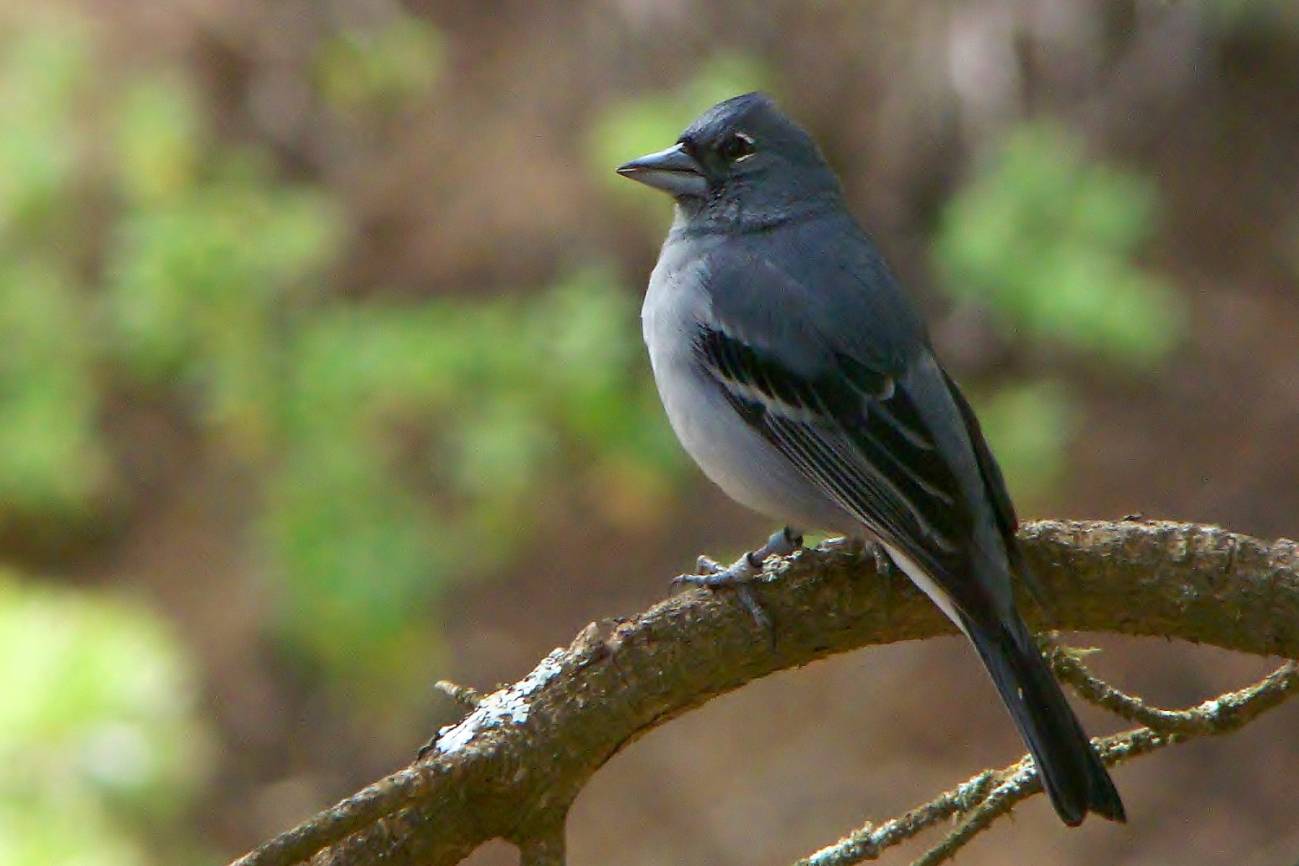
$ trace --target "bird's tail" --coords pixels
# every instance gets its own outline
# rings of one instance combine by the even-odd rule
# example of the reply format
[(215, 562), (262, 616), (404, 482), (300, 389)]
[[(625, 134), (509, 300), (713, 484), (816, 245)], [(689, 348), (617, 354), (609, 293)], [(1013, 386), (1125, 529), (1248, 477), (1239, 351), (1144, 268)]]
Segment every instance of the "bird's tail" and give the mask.
[(967, 621), (964, 625), (1035, 761), (1045, 789), (1057, 813), (1066, 824), (1073, 826), (1080, 824), (1089, 810), (1118, 823), (1126, 820), (1124, 808), (1117, 790), (1024, 624), (1016, 617), (1011, 623), (990, 626)]

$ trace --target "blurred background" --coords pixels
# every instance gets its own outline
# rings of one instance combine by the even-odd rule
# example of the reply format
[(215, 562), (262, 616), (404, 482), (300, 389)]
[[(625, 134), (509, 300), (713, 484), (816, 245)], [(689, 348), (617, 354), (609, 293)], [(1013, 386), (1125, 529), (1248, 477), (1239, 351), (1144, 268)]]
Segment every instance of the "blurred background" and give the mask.
[[(1299, 5), (1264, 0), (771, 3), (624, 0), (607, 3), (186, 0), (182, 2), (8, 0), (0, 11), (0, 647), (0, 864), (216, 864), (405, 762), (457, 709), (431, 687), (441, 677), (483, 688), (516, 678), (592, 619), (643, 610), (702, 552), (732, 557), (774, 528), (712, 490), (674, 444), (651, 388), (636, 316), (671, 210), (666, 199), (613, 175), (615, 164), (668, 144), (701, 108), (742, 91), (767, 88), (820, 139), (858, 212), (926, 311), (940, 353), (974, 400), (1024, 516), (1117, 517), (1132, 513), (1214, 523), (1268, 538), (1299, 530)], [(856, 652), (749, 686), (659, 730), (613, 761), (578, 800), (570, 826), (572, 863), (780, 864), (1019, 755), (1022, 748), (971, 652), (955, 639)], [(1299, 704), (1225, 740), (1184, 745), (1117, 771), (1132, 823), (1064, 831), (1040, 797), (962, 853), (961, 862), (1295, 864), (1299, 859)], [(1166, 704), (1187, 704), (1261, 674), (1267, 662), (1178, 644), (1099, 638), (1098, 669), (1124, 687)], [(514, 863), (513, 849), (493, 843), (471, 858), (478, 865)], [(1087, 708), (1094, 734), (1119, 726)]]

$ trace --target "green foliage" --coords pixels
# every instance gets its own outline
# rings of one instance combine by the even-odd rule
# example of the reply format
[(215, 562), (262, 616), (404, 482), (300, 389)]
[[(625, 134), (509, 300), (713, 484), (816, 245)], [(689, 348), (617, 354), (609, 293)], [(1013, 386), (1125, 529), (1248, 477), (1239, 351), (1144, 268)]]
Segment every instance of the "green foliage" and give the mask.
[(106, 456), (95, 426), (99, 397), (90, 370), (91, 352), (89, 331), (78, 309), (83, 302), (61, 274), (44, 261), (0, 260), (0, 388), (0, 522), (7, 518), (73, 520), (84, 518), (88, 503), (100, 489), (108, 472)]
[(755, 59), (739, 54), (721, 54), (708, 61), (686, 82), (675, 90), (640, 96), (611, 104), (603, 109), (590, 131), (587, 148), (589, 163), (594, 176), (627, 207), (643, 215), (647, 228), (659, 232), (665, 223), (665, 209), (662, 203), (617, 176), (613, 169), (628, 160), (669, 146), (698, 114), (721, 100), (753, 90), (766, 89), (770, 73)]
[(130, 205), (120, 214), (107, 257), (108, 306), (119, 358), (146, 381), (161, 382), (177, 378), (210, 391), (205, 408), (220, 423), (233, 419), (244, 434), (265, 433), (269, 420), (259, 416), (272, 401), (271, 382), (275, 375), (274, 346), (283, 313), (309, 300), (343, 233), (339, 210), (319, 191), (277, 183), (253, 153), (208, 153), (195, 117), (193, 94), (176, 82), (145, 79), (128, 88), (117, 121), (115, 183)]
[[(1062, 345), (1112, 365), (1147, 368), (1168, 355), (1185, 331), (1186, 314), (1181, 298), (1158, 277), (1141, 269), (1134, 260), (1152, 228), (1156, 209), (1154, 191), (1146, 179), (1085, 160), (1080, 143), (1059, 126), (1035, 122), (1016, 129), (976, 178), (949, 205), (934, 246), (943, 287), (955, 299), (984, 305), (1008, 333), (1039, 344)], [(1029, 499), (1049, 490), (1063, 476), (1075, 409), (1067, 394), (1053, 382), (1012, 383), (980, 400), (980, 418), (1014, 492)]]
[(207, 143), (192, 95), (181, 81), (150, 77), (132, 82), (127, 87), (115, 108), (116, 124), (113, 147), (119, 190), (130, 203), (137, 204), (163, 203), (185, 195), (196, 181), (203, 150)]
[(8, 246), (15, 238), (30, 241), (51, 228), (48, 222), (73, 176), (80, 153), (81, 140), (75, 133), (75, 116), (71, 110), (87, 73), (88, 51), (82, 33), (73, 21), (52, 21), (43, 27), (33, 28), (18, 38), (5, 39), (0, 51), (0, 165), (0, 242)]
[(266, 447), (271, 431), (280, 371), (277, 360), (288, 314), (308, 301), (341, 236), (341, 224), (333, 205), (318, 192), (276, 184), (256, 176), (194, 185), (166, 200), (123, 214), (109, 258), (107, 294), (119, 357), (144, 381), (156, 383), (179, 380), (196, 389), (207, 421), (251, 448)]
[(1028, 500), (1042, 494), (1063, 480), (1067, 466), (1066, 449), (1075, 428), (1077, 410), (1065, 389), (1058, 382), (1039, 380), (1008, 384), (984, 396), (974, 395), (981, 426), (1004, 474), (1009, 488)]
[(1140, 269), (1133, 260), (1151, 227), (1155, 205), (1153, 191), (1144, 179), (1085, 161), (1078, 143), (1055, 125), (1031, 124), (1018, 129), (982, 173), (951, 203), (936, 241), (936, 252), (945, 290), (955, 298), (985, 304), (1005, 327), (1035, 341), (1058, 342), (1117, 363), (1148, 367), (1175, 347), (1185, 328), (1185, 314), (1177, 294), (1154, 275)]
[(415, 611), (425, 610), (452, 581), (482, 571), (526, 545), (534, 527), (561, 487), (618, 476), (601, 470), (624, 459), (666, 473), (678, 459), (665, 427), (646, 390), (631, 336), (635, 310), (604, 269), (578, 272), (532, 300), (479, 304), (433, 301), (412, 307), (342, 306), (319, 310), (298, 332), (290, 359), (291, 383), (284, 416), (286, 440), (294, 447), (272, 482), (265, 529), (278, 558), (286, 602), (281, 608), (286, 635), (334, 671), (403, 673), (412, 650), (426, 656), (435, 647), (436, 635)]
[(322, 94), (328, 103), (341, 111), (371, 108), (387, 111), (399, 109), (425, 94), (436, 80), (444, 51), (442, 38), (434, 27), (421, 19), (400, 13), (379, 27), (346, 29), (323, 43), (317, 59), (316, 76)]
[[(125, 74), (108, 100), (86, 71), (94, 66), (93, 46), (67, 29), (17, 33), (0, 50), (0, 128), (0, 306), (0, 521), (18, 516), (52, 527), (97, 508), (122, 508), (127, 497), (105, 495), (114, 470), (98, 426), (106, 384), (170, 401), (200, 436), (264, 480), (254, 523), (279, 607), (267, 622), (279, 644), (331, 686), (417, 703), (429, 668), (408, 662), (437, 652), (436, 603), (448, 586), (506, 562), (527, 544), (537, 520), (567, 497), (598, 489), (612, 520), (643, 519), (679, 461), (642, 369), (632, 299), (603, 267), (578, 271), (534, 298), (394, 305), (338, 302), (326, 276), (351, 241), (336, 201), (322, 188), (279, 180), (262, 151), (227, 147), (208, 134), (194, 88), (177, 73)], [(440, 62), (440, 37), (426, 23), (400, 15), (385, 25), (342, 34), (325, 43), (317, 69), (323, 93), (337, 109), (388, 110), (425, 92)], [(86, 199), (102, 202), (102, 244), (84, 249), (85, 232), (66, 232)], [(104, 113), (84, 114), (82, 103), (110, 106)]]
[(73, 209), (70, 198), (81, 149), (70, 111), (87, 70), (86, 46), (78, 28), (69, 24), (56, 32), (52, 26), (4, 42), (0, 55), (0, 193), (0, 347), (0, 506), (0, 523), (17, 519), (30, 523), (45, 516), (76, 523), (86, 516), (87, 505), (108, 475), (105, 454), (95, 428), (99, 400), (91, 373), (90, 331), (81, 314), (82, 299), (69, 274), (69, 257), (58, 252), (61, 225)]
[(112, 599), (20, 583), (13, 574), (0, 572), (0, 691), (9, 697), (0, 707), (0, 851), (0, 861), (11, 866), (42, 866), (53, 863), (124, 866), (146, 862), (140, 845), (146, 835), (154, 837), (184, 810), (205, 773), (205, 733), (195, 720), (193, 674), (177, 642), (148, 610)]
[(1272, 36), (1282, 32), (1299, 33), (1299, 8), (1290, 0), (1198, 0), (1194, 4), (1210, 28), (1227, 33), (1257, 33)]

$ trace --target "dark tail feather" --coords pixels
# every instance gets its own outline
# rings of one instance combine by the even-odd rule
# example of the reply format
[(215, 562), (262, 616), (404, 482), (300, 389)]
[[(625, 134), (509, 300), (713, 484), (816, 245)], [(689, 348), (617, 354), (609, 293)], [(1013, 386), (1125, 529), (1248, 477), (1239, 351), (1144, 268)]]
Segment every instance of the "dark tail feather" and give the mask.
[(988, 627), (966, 622), (968, 632), (1036, 763), (1046, 791), (1057, 813), (1067, 825), (1079, 825), (1089, 810), (1118, 823), (1126, 820), (1124, 808), (1117, 790), (1024, 625), (1019, 621), (1006, 626)]

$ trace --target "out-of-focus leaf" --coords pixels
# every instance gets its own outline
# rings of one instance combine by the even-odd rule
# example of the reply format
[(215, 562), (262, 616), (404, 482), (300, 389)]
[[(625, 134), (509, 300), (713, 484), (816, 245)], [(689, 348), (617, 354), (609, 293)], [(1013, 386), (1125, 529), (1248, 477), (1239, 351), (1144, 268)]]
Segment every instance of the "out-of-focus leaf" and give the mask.
[(285, 593), (282, 614), (286, 634), (294, 644), (352, 678), (406, 676), (401, 659), (423, 641), (425, 655), (433, 650), (427, 618), (445, 588), (507, 560), (526, 545), (550, 498), (596, 483), (624, 520), (635, 514), (637, 497), (651, 497), (674, 479), (679, 457), (641, 368), (633, 304), (604, 267), (570, 274), (537, 298), (474, 303), (430, 302), (409, 307), (341, 306), (305, 317), (287, 365), (291, 380), (283, 413), (285, 446), (292, 454), (273, 479), (264, 528)]
[(85, 302), (56, 270), (37, 261), (0, 261), (0, 370), (0, 506), (0, 519), (15, 517), (66, 520), (81, 517), (108, 477), (108, 465), (97, 428), (98, 394), (90, 372), (91, 342), (83, 310)]
[(277, 407), (278, 354), (287, 315), (316, 289), (314, 282), (330, 259), (342, 230), (333, 204), (313, 191), (281, 187), (259, 188), (234, 184), (200, 187), (152, 207), (133, 212), (125, 218), (109, 257), (109, 300), (117, 341), (117, 353), (138, 375), (153, 381), (182, 378), (197, 389), (210, 424), (225, 429), (243, 447), (264, 448), (274, 422), (267, 416)]
[(1060, 342), (1106, 359), (1146, 367), (1173, 349), (1185, 330), (1185, 310), (1181, 297), (1155, 275), (1138, 267), (1133, 256), (1150, 233), (1155, 211), (1154, 189), (1143, 178), (1086, 161), (1077, 142), (1059, 127), (1031, 123), (1014, 132), (984, 171), (951, 202), (935, 245), (943, 287), (952, 297), (988, 306), (1004, 326), (1034, 340)]
[(1066, 391), (1059, 383), (1042, 380), (1007, 385), (987, 395), (972, 395), (984, 434), (1003, 471), (1012, 494), (1021, 504), (1043, 495), (1063, 479), (1067, 461), (1067, 450), (1074, 424), (1075, 411)]
[(194, 675), (180, 645), (149, 610), (109, 598), (31, 586), (10, 573), (0, 573), (0, 691), (22, 698), (0, 702), (0, 764), (6, 768), (0, 780), (0, 862), (22, 866), (69, 863), (115, 866), (143, 862), (139, 831), (175, 817), (186, 806), (207, 771), (206, 733), (195, 719)]
[(203, 144), (193, 93), (178, 82), (152, 77), (133, 82), (127, 89), (117, 110), (115, 145), (115, 160), (120, 186), (125, 195), (137, 202), (154, 202), (172, 198), (193, 187)]
[(346, 110), (371, 107), (386, 110), (397, 109), (423, 96), (434, 83), (442, 64), (444, 49), (442, 37), (431, 24), (413, 16), (402, 14), (378, 27), (347, 29), (323, 43), (316, 66), (317, 80), (325, 99), (337, 109)]
[(75, 100), (78, 88), (85, 79), (91, 53), (76, 20), (59, 18), (25, 29), (22, 33), (3, 40), (0, 46), (0, 234), (22, 229), (28, 238), (35, 238), (51, 213), (63, 203), (59, 196), (72, 177), (79, 156), (80, 138), (76, 133)]

